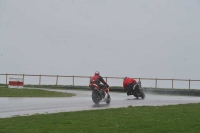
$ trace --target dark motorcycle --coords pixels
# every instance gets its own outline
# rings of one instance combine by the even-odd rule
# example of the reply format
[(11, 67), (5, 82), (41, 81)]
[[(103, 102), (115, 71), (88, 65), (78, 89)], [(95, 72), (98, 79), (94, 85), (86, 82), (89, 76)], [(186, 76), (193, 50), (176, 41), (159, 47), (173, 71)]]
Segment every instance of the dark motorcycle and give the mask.
[(133, 90), (132, 90), (130, 95), (132, 95), (136, 97), (138, 99), (140, 96), (143, 100), (145, 98), (144, 89), (141, 84), (138, 83), (133, 86)]
[(108, 105), (111, 101), (111, 98), (109, 92), (109, 88), (108, 88), (105, 86), (106, 87), (103, 91), (98, 85), (94, 84), (89, 84), (89, 86), (92, 91), (92, 99), (95, 104), (99, 104), (101, 100), (102, 101), (103, 101), (107, 103)]

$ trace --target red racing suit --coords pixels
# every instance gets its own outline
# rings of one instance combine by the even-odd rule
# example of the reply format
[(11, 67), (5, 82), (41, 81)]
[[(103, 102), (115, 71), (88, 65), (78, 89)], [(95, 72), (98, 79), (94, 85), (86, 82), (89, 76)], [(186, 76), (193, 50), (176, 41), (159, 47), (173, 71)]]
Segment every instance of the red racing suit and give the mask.
[(138, 82), (134, 79), (132, 78), (127, 78), (125, 79), (124, 79), (123, 83), (123, 87), (126, 91), (128, 88), (127, 88), (131, 83), (135, 83), (134, 84)]
[[(102, 90), (103, 88), (105, 84), (108, 88), (109, 86), (104, 80), (101, 76), (97, 75), (93, 75), (95, 76), (91, 77), (90, 82), (91, 85), (92, 83), (97, 84)], [(104, 85), (100, 84), (102, 82)]]

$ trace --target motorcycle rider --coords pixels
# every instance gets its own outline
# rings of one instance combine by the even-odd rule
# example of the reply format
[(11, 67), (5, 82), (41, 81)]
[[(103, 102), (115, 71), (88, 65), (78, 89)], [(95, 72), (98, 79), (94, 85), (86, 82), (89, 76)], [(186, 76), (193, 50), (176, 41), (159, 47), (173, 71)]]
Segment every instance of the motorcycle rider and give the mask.
[(135, 84), (137, 84), (137, 81), (133, 78), (125, 77), (123, 81), (123, 87), (127, 92), (127, 96), (131, 95), (131, 93)]
[[(99, 87), (103, 90), (105, 89), (105, 86), (108, 88), (110, 86), (105, 82), (105, 80), (100, 76), (100, 73), (98, 71), (95, 72), (94, 76), (91, 77), (91, 79), (90, 79), (90, 84), (95, 84), (98, 85), (98, 87)], [(102, 82), (103, 84), (100, 84)], [(104, 84), (104, 85), (103, 85)]]

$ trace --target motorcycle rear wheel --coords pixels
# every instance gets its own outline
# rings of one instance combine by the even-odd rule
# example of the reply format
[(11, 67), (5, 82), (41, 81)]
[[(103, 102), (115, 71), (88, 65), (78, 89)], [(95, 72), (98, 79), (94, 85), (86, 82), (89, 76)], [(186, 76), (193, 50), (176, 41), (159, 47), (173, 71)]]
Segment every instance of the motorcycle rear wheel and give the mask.
[(92, 99), (95, 104), (99, 104), (100, 102), (100, 98), (97, 93), (93, 91), (92, 94)]

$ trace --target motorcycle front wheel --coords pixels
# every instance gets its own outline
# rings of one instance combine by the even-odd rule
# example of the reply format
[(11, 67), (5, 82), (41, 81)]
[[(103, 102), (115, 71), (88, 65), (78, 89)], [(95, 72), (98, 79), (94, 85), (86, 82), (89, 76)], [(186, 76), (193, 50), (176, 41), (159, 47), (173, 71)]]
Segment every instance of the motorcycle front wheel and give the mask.
[(108, 105), (111, 101), (111, 98), (109, 93), (108, 92), (107, 96), (108, 94), (106, 102)]
[(142, 99), (146, 98), (145, 97), (145, 95), (142, 89), (139, 89), (139, 94)]

